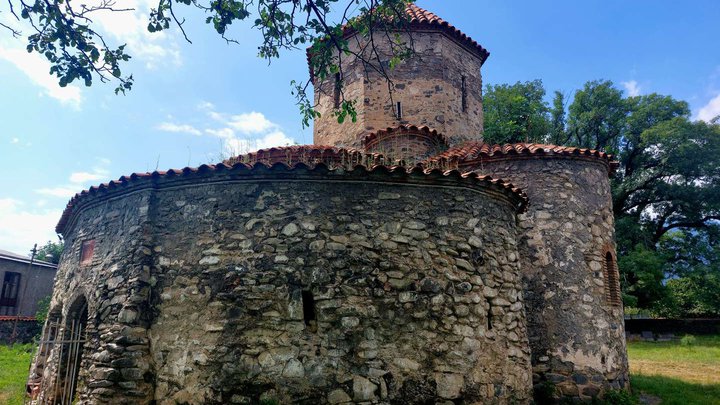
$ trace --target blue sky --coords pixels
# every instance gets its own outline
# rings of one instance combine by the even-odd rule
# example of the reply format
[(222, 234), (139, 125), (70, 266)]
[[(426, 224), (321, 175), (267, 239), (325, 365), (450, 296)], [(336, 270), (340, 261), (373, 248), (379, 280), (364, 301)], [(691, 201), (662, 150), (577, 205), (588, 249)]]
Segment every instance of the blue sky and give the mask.
[[(306, 79), (307, 72), (304, 51), (287, 52), (270, 65), (256, 57), (260, 34), (241, 25), (232, 28), (239, 45), (228, 45), (203, 23), (203, 16), (195, 12), (184, 13), (190, 22), (185, 26), (193, 44), (185, 43), (176, 30), (158, 35), (145, 32), (147, 9), (152, 0), (120, 0), (118, 4), (135, 6), (139, 11), (96, 19), (114, 43), (126, 43), (134, 59), (126, 69), (136, 76), (135, 88), (126, 96), (115, 96), (111, 85), (57, 87), (41, 57), (25, 53), (23, 43), (0, 30), (0, 248), (25, 254), (34, 244), (55, 238), (54, 227), (69, 197), (82, 189), (135, 172), (191, 166), (218, 161), (233, 151), (290, 143), (312, 143), (312, 130), (303, 128), (290, 90), (289, 81)], [(420, 0), (416, 4), (439, 15), (483, 45), (492, 53), (483, 68), (484, 83), (493, 84), (542, 79), (549, 93), (557, 89), (570, 95), (590, 79), (610, 79), (629, 94), (662, 93), (690, 102), (695, 119), (706, 119), (720, 113), (720, 2), (714, 0), (681, 2), (668, 0), (602, 1), (463, 1)], [(7, 5), (0, 5), (0, 20), (8, 22)]]

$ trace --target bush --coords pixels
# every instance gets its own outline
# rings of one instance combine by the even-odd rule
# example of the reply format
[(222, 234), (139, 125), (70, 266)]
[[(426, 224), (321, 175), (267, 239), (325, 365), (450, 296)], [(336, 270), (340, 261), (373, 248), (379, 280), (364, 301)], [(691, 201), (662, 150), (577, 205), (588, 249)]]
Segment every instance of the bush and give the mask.
[(680, 341), (680, 344), (687, 347), (696, 345), (697, 341), (696, 337), (688, 334), (688, 335), (683, 336)]
[(606, 392), (604, 398), (601, 400), (593, 400), (593, 404), (600, 405), (638, 405), (639, 401), (637, 397), (631, 394), (627, 391), (621, 390), (611, 390)]

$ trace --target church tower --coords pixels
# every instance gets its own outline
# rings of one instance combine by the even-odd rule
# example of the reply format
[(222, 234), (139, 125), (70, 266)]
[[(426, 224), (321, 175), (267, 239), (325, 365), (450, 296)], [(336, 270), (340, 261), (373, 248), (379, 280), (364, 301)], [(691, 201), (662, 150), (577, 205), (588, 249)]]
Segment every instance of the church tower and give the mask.
[[(390, 41), (385, 34), (375, 33), (373, 40), (376, 48), (388, 58), (383, 62), (391, 82), (390, 86), (380, 73), (365, 68), (362, 62), (352, 56), (341, 60), (342, 73), (314, 83), (316, 108), (322, 116), (314, 121), (314, 144), (359, 148), (364, 148), (371, 152), (410, 151), (409, 158), (420, 158), (438, 153), (449, 147), (473, 140), (482, 141), (483, 120), (481, 67), (490, 54), (482, 46), (436, 15), (411, 3), (406, 9), (409, 19), (408, 29), (398, 34), (415, 53), (390, 70), (388, 65)], [(357, 122), (347, 120), (340, 125), (332, 112), (340, 103), (336, 82), (342, 79), (345, 99), (356, 100)], [(369, 39), (350, 31), (347, 35), (353, 51), (358, 51)]]

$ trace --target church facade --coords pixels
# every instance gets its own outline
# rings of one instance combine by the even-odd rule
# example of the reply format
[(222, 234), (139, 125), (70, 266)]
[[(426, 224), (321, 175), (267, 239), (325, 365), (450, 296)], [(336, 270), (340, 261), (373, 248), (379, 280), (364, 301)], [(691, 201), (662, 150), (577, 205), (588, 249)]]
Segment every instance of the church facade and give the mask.
[(331, 113), (337, 102), (335, 76), (316, 83), (316, 102), (322, 115), (314, 124), (314, 145), (272, 148), (238, 156), (214, 165), (126, 176), (78, 194), (69, 203), (56, 229), (66, 241), (43, 339), (27, 385), (37, 403), (198, 404), (303, 403), (436, 404), (532, 403), (534, 389), (550, 386), (555, 395), (589, 401), (611, 389), (627, 389), (629, 382), (617, 265), (609, 176), (617, 166), (607, 154), (594, 150), (534, 144), (489, 145), (482, 142), (482, 66), (489, 54), (480, 45), (435, 15), (412, 4), (407, 9), (416, 54), (391, 72), (394, 91), (367, 74), (355, 59), (342, 62), (346, 97), (359, 100), (357, 122), (338, 124)]

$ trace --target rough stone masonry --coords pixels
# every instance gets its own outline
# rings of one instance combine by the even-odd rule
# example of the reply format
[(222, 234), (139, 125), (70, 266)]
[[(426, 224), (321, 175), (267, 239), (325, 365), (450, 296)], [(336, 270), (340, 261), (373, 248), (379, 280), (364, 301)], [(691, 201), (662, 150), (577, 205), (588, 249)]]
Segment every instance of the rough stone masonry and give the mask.
[[(410, 4), (408, 29), (402, 35), (413, 34), (419, 53), (394, 71), (395, 98), (356, 61), (345, 60), (346, 92), (363, 100), (358, 122), (340, 125), (332, 119), (334, 78), (315, 83), (322, 119), (315, 122), (315, 143), (333, 146), (296, 146), (266, 149), (200, 168), (133, 174), (78, 194), (69, 203), (56, 229), (66, 240), (43, 338), (27, 384), (35, 403), (182, 404), (529, 404), (535, 387), (552, 387), (555, 396), (584, 402), (629, 385), (614, 237), (609, 178), (616, 164), (603, 151), (535, 144), (486, 145), (482, 141), (482, 87), (480, 69), (489, 54), (480, 45), (434, 14)], [(402, 103), (401, 117), (391, 100)]]

